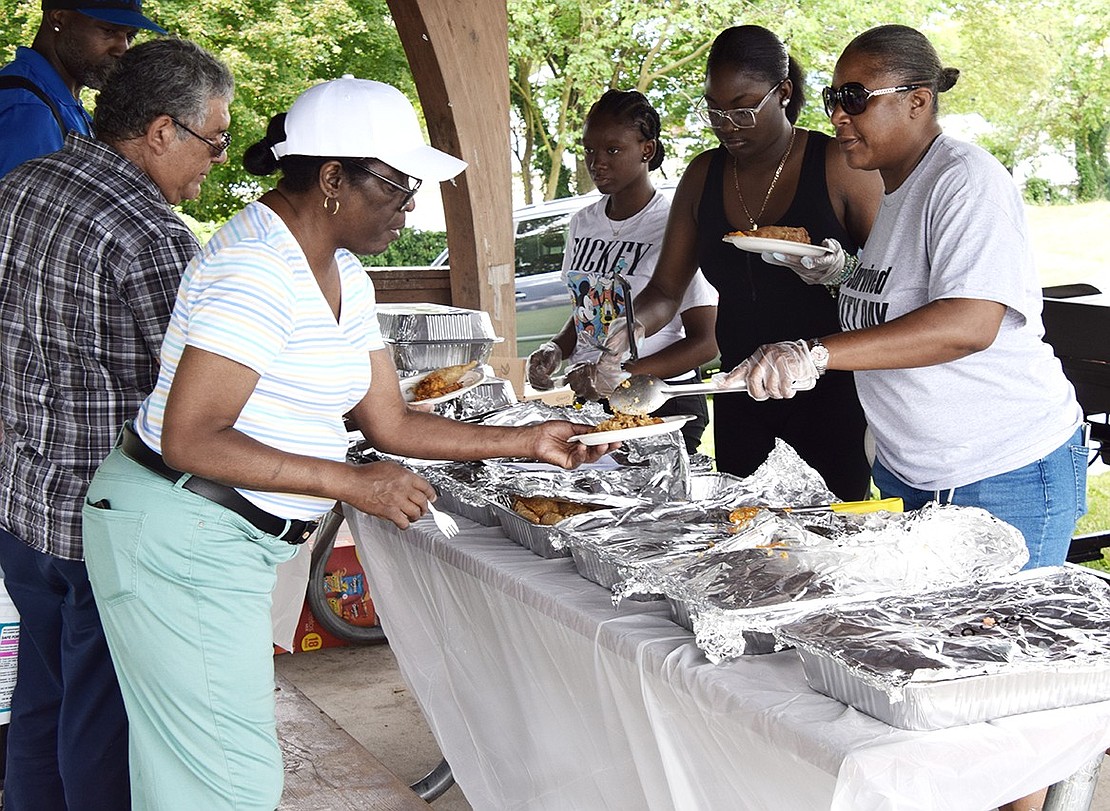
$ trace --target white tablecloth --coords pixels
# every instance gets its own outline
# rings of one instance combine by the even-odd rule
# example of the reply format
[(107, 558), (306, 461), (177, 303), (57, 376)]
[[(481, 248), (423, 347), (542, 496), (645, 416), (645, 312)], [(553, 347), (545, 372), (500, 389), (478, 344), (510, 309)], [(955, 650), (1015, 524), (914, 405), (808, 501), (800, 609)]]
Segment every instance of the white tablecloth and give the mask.
[(476, 809), (710, 810), (899, 809), (983, 811), (1069, 776), (1110, 745), (1110, 702), (1036, 713), (928, 733), (897, 730), (809, 689), (794, 652), (748, 657), (722, 665), (709, 664), (687, 631), (670, 622), (664, 602), (627, 602), (614, 609), (608, 591), (578, 576), (570, 559), (544, 560), (507, 540), (501, 531), (458, 519), (463, 532), (447, 542), (426, 517), (406, 531), (348, 508), (347, 514), (390, 645), (465, 795)]

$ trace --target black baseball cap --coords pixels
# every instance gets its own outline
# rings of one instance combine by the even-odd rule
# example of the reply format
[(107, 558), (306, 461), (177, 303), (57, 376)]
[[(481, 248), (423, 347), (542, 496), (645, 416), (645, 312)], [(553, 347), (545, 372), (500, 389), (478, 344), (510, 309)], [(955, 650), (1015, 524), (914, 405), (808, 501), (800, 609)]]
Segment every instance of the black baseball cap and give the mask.
[(87, 16), (117, 25), (154, 31), (162, 35), (168, 32), (141, 13), (142, 0), (68, 0), (42, 0), (42, 10), (75, 10)]

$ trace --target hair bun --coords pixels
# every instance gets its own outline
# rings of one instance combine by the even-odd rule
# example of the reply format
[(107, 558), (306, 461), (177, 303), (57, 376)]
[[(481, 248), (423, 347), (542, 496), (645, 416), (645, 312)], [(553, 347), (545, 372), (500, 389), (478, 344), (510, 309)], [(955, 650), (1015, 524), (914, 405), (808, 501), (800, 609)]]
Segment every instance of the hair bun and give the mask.
[(943, 68), (940, 79), (938, 80), (937, 89), (938, 92), (944, 92), (952, 88), (956, 83), (960, 74), (959, 69), (948, 67), (950, 68)]

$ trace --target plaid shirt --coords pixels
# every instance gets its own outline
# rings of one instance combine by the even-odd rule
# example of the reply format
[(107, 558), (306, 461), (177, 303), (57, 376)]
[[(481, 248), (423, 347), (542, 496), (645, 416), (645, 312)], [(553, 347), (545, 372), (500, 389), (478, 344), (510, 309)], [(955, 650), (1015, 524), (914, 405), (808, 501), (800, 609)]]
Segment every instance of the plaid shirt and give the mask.
[(138, 167), (101, 142), (71, 133), (62, 151), (21, 164), (0, 182), (0, 412), (4, 435), (0, 451), (0, 524), (35, 549), (60, 558), (82, 560), (81, 515), (85, 491), (98, 465), (109, 452), (124, 421), (132, 417), (156, 384), (160, 346), (184, 267), (199, 248), (197, 239), (173, 211), (154, 182)]

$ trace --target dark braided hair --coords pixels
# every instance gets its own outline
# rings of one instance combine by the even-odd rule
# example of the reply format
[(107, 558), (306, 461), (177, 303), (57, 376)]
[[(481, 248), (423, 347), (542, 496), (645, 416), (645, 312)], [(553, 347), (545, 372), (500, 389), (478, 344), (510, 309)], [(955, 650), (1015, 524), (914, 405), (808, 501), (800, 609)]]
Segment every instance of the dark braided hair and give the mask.
[(587, 120), (595, 115), (607, 115), (617, 120), (625, 121), (638, 130), (647, 141), (655, 141), (656, 149), (648, 165), (650, 170), (657, 169), (662, 163), (664, 155), (664, 147), (660, 137), (661, 127), (660, 116), (643, 93), (633, 90), (624, 91), (610, 88), (591, 107), (587, 115)]
[(760, 26), (744, 25), (731, 27), (721, 32), (713, 42), (707, 61), (707, 72), (722, 68), (730, 68), (736, 71), (766, 79), (770, 85), (790, 78), (793, 87), (789, 101), (785, 109), (786, 116), (791, 125), (796, 123), (805, 100), (804, 95), (805, 74), (795, 59), (789, 55), (785, 45), (774, 33)]
[(933, 91), (933, 111), (938, 111), (938, 95), (952, 88), (956, 83), (960, 73), (959, 69), (943, 67), (936, 50), (925, 36), (915, 29), (901, 25), (883, 25), (864, 32), (852, 40), (841, 55), (841, 59), (848, 55), (859, 55), (869, 58), (894, 76), (899, 83), (924, 85)]

